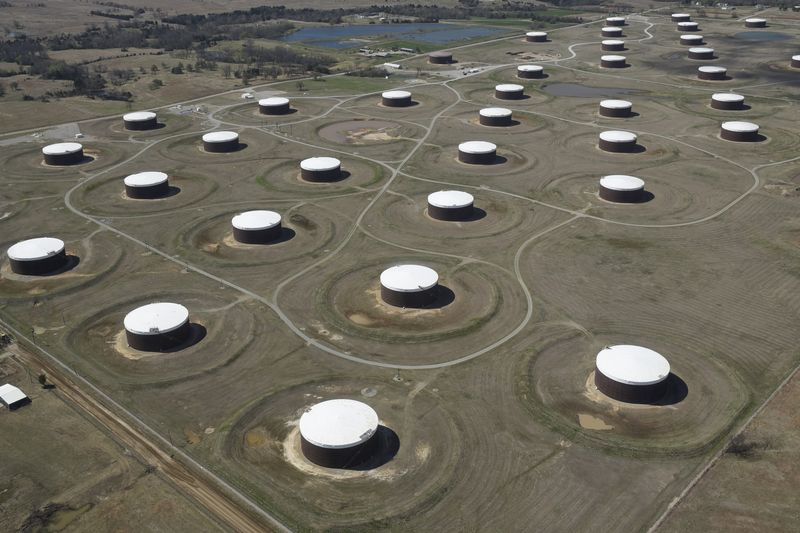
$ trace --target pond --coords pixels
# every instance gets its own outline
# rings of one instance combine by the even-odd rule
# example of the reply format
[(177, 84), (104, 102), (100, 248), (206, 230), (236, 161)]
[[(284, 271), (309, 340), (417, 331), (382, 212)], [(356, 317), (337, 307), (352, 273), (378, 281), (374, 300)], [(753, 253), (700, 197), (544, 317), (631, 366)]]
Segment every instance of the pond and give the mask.
[(406, 24), (380, 24), (340, 25), (303, 28), (282, 38), (283, 42), (300, 42), (321, 47), (341, 49), (366, 45), (362, 40), (379, 40), (387, 38), (438, 45), (445, 45), (452, 42), (485, 37), (507, 33), (505, 29), (478, 26), (435, 23), (410, 23)]
[(560, 96), (584, 98), (607, 97), (618, 96), (639, 93), (644, 91), (625, 88), (601, 87), (591, 87), (573, 83), (555, 83), (543, 86), (543, 91), (554, 96)]
[(779, 32), (769, 31), (747, 31), (734, 34), (734, 38), (747, 41), (777, 41), (794, 39), (791, 35)]

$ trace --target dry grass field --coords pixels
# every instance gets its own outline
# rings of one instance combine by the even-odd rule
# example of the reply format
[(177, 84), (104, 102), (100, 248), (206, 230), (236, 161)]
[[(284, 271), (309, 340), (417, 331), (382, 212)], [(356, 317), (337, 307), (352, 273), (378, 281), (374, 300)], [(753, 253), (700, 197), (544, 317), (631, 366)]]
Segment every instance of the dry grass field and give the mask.
[[(167, 441), (169, 454), (186, 454), (252, 504), (296, 531), (646, 531), (799, 364), (800, 246), (797, 74), (789, 65), (800, 33), (795, 25), (776, 20), (767, 29), (790, 37), (780, 41), (744, 41), (742, 21), (700, 18), (703, 34), (731, 75), (730, 81), (700, 81), (667, 15), (630, 16), (625, 30), (629, 69), (600, 69), (599, 22), (551, 31), (548, 43), (524, 43), (518, 36), (453, 49), (456, 65), (430, 66), (423, 57), (408, 59), (401, 73), (387, 80), (339, 76), (252, 86), (256, 96), (286, 95), (295, 112), (266, 118), (236, 91), (201, 99), (195, 109), (158, 108), (160, 129), (142, 132), (124, 131), (120, 116), (43, 129), (43, 136), (5, 134), (0, 151), (0, 250), (31, 236), (50, 235), (63, 239), (75, 264), (62, 274), (40, 278), (13, 274), (4, 256), (0, 270), (0, 318), (24, 344), (35, 342), (86, 379)], [(744, 431), (745, 442), (755, 443), (752, 457), (724, 456), (664, 520), (661, 530), (711, 530), (730, 512), (733, 530), (791, 531), (796, 524), (791, 406), (798, 392), (796, 378)], [(373, 406), (400, 443), (392, 459), (359, 471), (315, 467), (300, 452), (297, 420), (309, 405), (332, 398), (356, 398)], [(611, 401), (593, 386), (594, 356), (606, 345), (627, 343), (648, 346), (665, 355), (673, 371), (670, 393), (655, 406)], [(186, 304), (198, 341), (178, 352), (151, 354), (127, 347), (122, 321), (129, 310), (156, 300)], [(383, 269), (405, 261), (435, 267), (448, 296), (431, 308), (397, 309), (381, 301), (378, 277)], [(285, 231), (274, 245), (247, 245), (233, 240), (230, 217), (253, 208), (280, 212)], [(478, 214), (466, 222), (439, 222), (426, 213), (426, 195), (446, 188), (473, 193)], [(632, 174), (645, 180), (648, 201), (628, 206), (599, 199), (597, 180), (606, 174)], [(173, 193), (160, 200), (132, 200), (123, 193), (122, 177), (145, 169), (168, 172)], [(79, 129), (89, 159), (77, 166), (51, 167), (41, 161), (41, 147)], [(0, 511), (16, 529), (43, 499), (13, 484), (0, 497)], [(299, 161), (316, 155), (341, 159), (343, 180), (313, 184), (300, 178)], [(469, 139), (497, 143), (497, 158), (487, 166), (458, 162), (457, 145)], [(636, 153), (608, 153), (596, 147), (600, 131), (620, 129), (638, 134)], [(737, 143), (719, 138), (721, 121), (748, 120), (760, 124), (759, 142)], [(204, 152), (200, 136), (215, 129), (239, 132), (241, 149), (225, 154)], [(597, 115), (600, 98), (625, 98), (633, 103), (634, 116), (617, 120)], [(745, 111), (711, 109), (710, 94), (724, 89), (746, 95)], [(477, 111), (489, 105), (512, 109), (513, 126), (480, 126)], [(37, 397), (31, 406), (1, 416), (23, 427), (36, 427), (44, 400)], [(380, 104), (380, 92), (388, 87), (411, 90), (414, 106), (393, 109)], [(22, 476), (41, 452), (19, 448), (19, 460), (2, 466), (4, 477)], [(522, 83), (526, 99), (496, 100), (492, 87), (503, 82)], [(522, 63), (543, 64), (547, 78), (519, 81), (514, 70)], [(134, 512), (119, 483), (107, 489), (125, 517)], [(136, 478), (143, 465), (127, 459), (127, 479)], [(186, 520), (175, 532), (211, 528)], [(83, 460), (64, 459), (63, 468), (80, 470)], [(91, 498), (61, 499), (77, 510)], [(188, 501), (175, 504), (182, 514), (194, 509)]]

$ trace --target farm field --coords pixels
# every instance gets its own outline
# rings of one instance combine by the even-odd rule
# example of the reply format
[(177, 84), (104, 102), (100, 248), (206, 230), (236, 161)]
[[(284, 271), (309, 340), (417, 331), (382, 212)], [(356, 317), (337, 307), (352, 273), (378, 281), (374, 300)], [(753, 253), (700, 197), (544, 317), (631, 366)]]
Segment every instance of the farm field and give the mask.
[[(521, 34), (450, 48), (455, 63), (436, 66), (424, 55), (410, 56), (389, 79), (337, 75), (235, 88), (221, 85), (188, 106), (153, 100), (160, 126), (148, 131), (126, 131), (121, 115), (70, 122), (47, 104), (24, 102), (44, 126), (34, 138), (23, 123), (0, 136), (0, 250), (31, 236), (52, 236), (64, 240), (71, 267), (48, 277), (13, 273), (5, 254), (0, 265), (0, 327), (40, 360), (61, 363), (112, 400), (119, 419), (159, 438), (156, 446), (225, 492), (267, 530), (320, 531), (668, 531), (709, 530), (727, 514), (734, 530), (790, 531), (797, 521), (791, 406), (797, 395), (796, 377), (751, 422), (750, 418), (800, 364), (800, 216), (799, 70), (791, 65), (800, 29), (768, 11), (769, 31), (786, 37), (761, 41), (736, 18), (696, 18), (714, 61), (691, 60), (667, 11), (628, 16), (623, 38), (627, 68), (601, 67), (600, 21), (550, 30), (547, 43), (526, 42)], [(400, 443), (389, 459), (368, 469), (329, 469), (310, 463), (301, 450), (298, 419), (312, 404), (334, 398), (356, 399), (372, 406)], [(133, 456), (104, 472), (90, 472), (113, 498), (98, 506), (96, 488), (38, 494), (12, 483), (0, 497), (0, 517), (19, 530), (32, 510), (55, 501), (87, 512), (64, 527), (76, 531), (102, 521), (117, 504), (123, 517), (140, 511), (117, 499), (129, 480), (152, 501), (172, 487)], [(637, 406), (609, 399), (593, 381), (597, 351), (614, 344), (638, 344), (662, 353), (670, 362), (671, 391), (659, 402)], [(134, 308), (160, 300), (186, 305), (197, 337), (177, 351), (143, 352), (127, 346), (123, 318)], [(441, 289), (436, 304), (416, 310), (391, 306), (382, 299), (379, 277), (384, 269), (405, 262), (435, 268)], [(52, 391), (38, 392), (18, 368), (6, 375), (37, 395), (29, 407), (0, 414), (23, 430), (61, 413), (88, 425), (102, 463), (122, 454), (108, 435), (91, 426)], [(257, 208), (281, 214), (282, 237), (268, 246), (236, 241), (231, 217)], [(427, 195), (448, 188), (474, 195), (474, 215), (462, 222), (437, 221), (427, 209)], [(189, 495), (174, 504), (184, 522), (157, 524), (168, 531), (236, 528)], [(599, 197), (598, 180), (613, 173), (644, 179), (643, 201), (623, 205)], [(152, 169), (169, 174), (170, 194), (154, 201), (129, 198), (123, 177)], [(300, 161), (320, 155), (341, 160), (341, 179), (321, 184), (301, 178)], [(44, 164), (41, 149), (52, 142), (73, 141), (79, 132), (85, 156), (77, 166)], [(498, 147), (489, 165), (460, 161), (459, 143), (484, 140)], [(598, 135), (613, 129), (637, 135), (630, 154), (599, 149)], [(719, 128), (726, 120), (758, 123), (754, 143), (724, 140)], [(202, 134), (229, 130), (240, 135), (234, 152), (207, 152)], [(8, 440), (20, 457), (0, 470), (15, 480), (42, 451)], [(601, 116), (598, 102), (608, 98), (629, 100), (633, 113), (624, 119)], [(509, 108), (513, 118), (508, 126), (483, 126), (478, 111), (490, 107)], [(745, 96), (743, 110), (711, 108), (711, 94), (730, 91)], [(258, 98), (289, 97), (290, 114), (261, 115)], [(382, 90), (408, 90), (413, 101), (406, 108), (383, 105)], [(718, 82), (697, 79), (699, 65), (725, 65), (728, 76)], [(752, 457), (726, 453), (706, 472), (708, 463), (741, 439), (752, 444)], [(522, 84), (523, 99), (500, 100), (495, 85)], [(544, 78), (520, 79), (516, 68), (524, 63), (543, 66)], [(84, 465), (67, 459), (59, 484)]]

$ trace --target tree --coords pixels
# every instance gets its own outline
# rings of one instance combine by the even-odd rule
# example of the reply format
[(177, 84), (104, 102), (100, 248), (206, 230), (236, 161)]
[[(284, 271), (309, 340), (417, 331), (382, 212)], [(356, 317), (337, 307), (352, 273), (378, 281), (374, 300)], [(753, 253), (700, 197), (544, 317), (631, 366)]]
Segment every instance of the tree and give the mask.
[(232, 70), (231, 65), (227, 64), (226, 63), (223, 67), (222, 72), (223, 70), (223, 76), (227, 79), (231, 78)]
[(4, 96), (6, 93), (5, 85), (1, 82), (0, 83), (0, 97)]
[(305, 91), (305, 86), (302, 80), (298, 81), (297, 80), (296, 87), (299, 92), (300, 91)]
[(38, 375), (38, 381), (43, 388), (47, 388), (47, 377), (46, 373), (43, 372)]
[(150, 68), (151, 73), (154, 74), (158, 73), (159, 72), (159, 68), (156, 64), (152, 64)]
[(156, 90), (160, 89), (164, 85), (162, 80), (158, 79), (154, 79), (150, 82), (149, 86), (150, 90)]
[(11, 89), (15, 91), (18, 91), (19, 89), (19, 85), (17, 81), (12, 81), (10, 84)]

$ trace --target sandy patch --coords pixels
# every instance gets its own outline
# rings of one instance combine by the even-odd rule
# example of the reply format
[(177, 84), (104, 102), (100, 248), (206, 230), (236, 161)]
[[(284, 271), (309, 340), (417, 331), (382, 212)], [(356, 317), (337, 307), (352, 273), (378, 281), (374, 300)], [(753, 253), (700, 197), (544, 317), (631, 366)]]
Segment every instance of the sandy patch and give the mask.
[(613, 429), (613, 426), (606, 424), (601, 418), (588, 414), (582, 413), (578, 413), (578, 421), (582, 428), (587, 429), (604, 431)]

